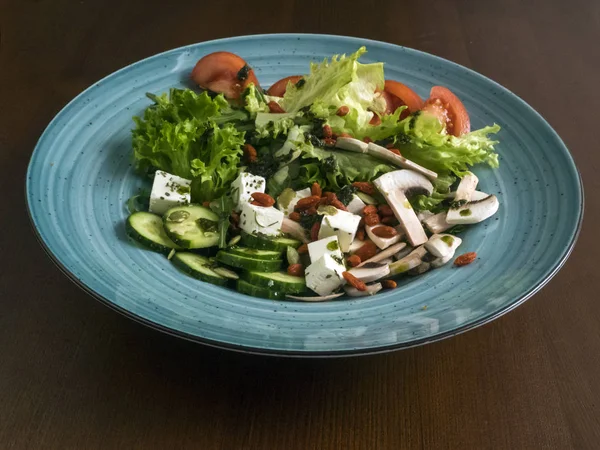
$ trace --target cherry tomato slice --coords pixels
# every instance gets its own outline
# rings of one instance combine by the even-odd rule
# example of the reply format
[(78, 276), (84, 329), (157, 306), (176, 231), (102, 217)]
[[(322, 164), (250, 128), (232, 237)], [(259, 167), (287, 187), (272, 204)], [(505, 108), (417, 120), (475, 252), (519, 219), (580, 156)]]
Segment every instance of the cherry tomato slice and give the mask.
[(427, 100), (423, 110), (436, 115), (441, 122), (446, 124), (448, 133), (457, 136), (470, 132), (470, 119), (467, 111), (463, 104), (458, 97), (447, 88), (440, 86), (435, 86), (431, 89), (429, 99)]
[(232, 53), (223, 51), (209, 54), (200, 59), (196, 64), (191, 74), (192, 80), (202, 88), (224, 94), (226, 98), (237, 101), (248, 84), (252, 83), (259, 88), (260, 86), (252, 68), (248, 66), (244, 59)]
[(267, 94), (271, 96), (283, 97), (285, 93), (289, 81), (293, 84), (297, 83), (297, 82), (304, 77), (300, 75), (294, 76), (289, 76), (279, 80), (275, 83), (267, 90)]
[[(399, 82), (391, 80), (385, 80), (385, 91), (391, 99), (392, 113), (399, 106), (406, 105), (410, 114), (423, 108), (424, 103), (417, 93), (415, 92), (407, 86)], [(387, 110), (391, 110), (389, 106)]]

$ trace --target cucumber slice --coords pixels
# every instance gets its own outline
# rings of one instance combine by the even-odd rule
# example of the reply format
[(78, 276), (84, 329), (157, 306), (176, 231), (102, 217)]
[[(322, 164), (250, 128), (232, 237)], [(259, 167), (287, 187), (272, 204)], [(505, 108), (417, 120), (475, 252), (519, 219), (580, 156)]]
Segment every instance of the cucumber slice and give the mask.
[(162, 218), (160, 216), (147, 212), (139, 212), (135, 212), (129, 216), (126, 222), (126, 231), (129, 236), (136, 241), (153, 250), (162, 253), (167, 254), (173, 249), (180, 249), (167, 235), (164, 230)]
[(273, 272), (277, 271), (281, 268), (282, 260), (264, 260), (252, 258), (232, 253), (228, 251), (220, 250), (216, 256), (216, 260), (226, 265), (239, 268), (250, 271)]
[(223, 286), (228, 283), (228, 278), (224, 277), (217, 273), (211, 268), (211, 264), (208, 258), (193, 253), (185, 252), (178, 252), (172, 257), (171, 261), (186, 273), (199, 280)]
[(178, 206), (170, 209), (163, 215), (163, 222), (166, 233), (174, 242), (183, 248), (192, 249), (211, 247), (217, 245), (219, 237), (218, 232), (218, 216), (209, 209), (198, 205), (188, 205), (184, 206)]
[(266, 260), (276, 260), (282, 258), (282, 254), (280, 251), (266, 250), (261, 250), (252, 248), (240, 247), (232, 247), (227, 250), (228, 252), (255, 259)]
[(273, 237), (259, 236), (242, 232), (241, 235), (242, 243), (248, 247), (258, 249), (280, 251), (282, 252), (286, 250), (289, 245), (297, 249), (303, 243), (300, 241), (292, 238), (284, 237)]
[(241, 293), (252, 296), (257, 297), (269, 299), (285, 299), (285, 293), (279, 292), (269, 289), (253, 285), (242, 279), (237, 280), (237, 290)]
[(278, 292), (294, 294), (304, 293), (306, 290), (306, 282), (304, 277), (293, 276), (283, 272), (275, 272), (269, 273), (253, 271), (249, 272), (245, 272), (242, 276), (243, 279), (256, 286), (261, 287)]

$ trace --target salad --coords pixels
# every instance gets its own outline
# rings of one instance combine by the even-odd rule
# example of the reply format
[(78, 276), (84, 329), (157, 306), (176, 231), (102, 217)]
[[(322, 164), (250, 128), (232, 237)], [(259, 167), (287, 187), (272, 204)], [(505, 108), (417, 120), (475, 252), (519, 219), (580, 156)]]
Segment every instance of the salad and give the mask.
[(469, 116), (460, 99), (445, 87), (433, 86), (426, 101), (401, 82), (384, 79), (384, 63), (363, 64), (358, 60), (367, 50), (363, 47), (351, 55), (337, 55), (320, 63), (311, 63), (308, 74), (286, 77), (264, 91), (252, 68), (240, 57), (229, 52), (215, 52), (200, 59), (190, 75), (197, 89), (171, 89), (167, 95), (146, 94), (152, 102), (141, 117), (134, 117), (135, 127), (132, 131), (133, 156), (140, 175), (154, 178), (151, 193), (137, 195), (128, 202), (131, 213), (126, 223), (129, 236), (145, 246), (168, 255), (168, 259), (193, 277), (212, 284), (235, 286), (240, 293), (271, 299), (322, 301), (346, 295), (358, 297), (397, 287), (396, 277), (421, 274), (454, 261), (455, 266), (470, 264), (477, 256), (472, 251), (456, 257), (462, 241), (459, 235), (467, 225), (478, 223), (494, 215), (500, 206), (497, 197), (477, 190), (478, 178), (470, 169), (476, 164), (499, 165), (493, 136), (501, 128), (495, 124), (471, 132)]

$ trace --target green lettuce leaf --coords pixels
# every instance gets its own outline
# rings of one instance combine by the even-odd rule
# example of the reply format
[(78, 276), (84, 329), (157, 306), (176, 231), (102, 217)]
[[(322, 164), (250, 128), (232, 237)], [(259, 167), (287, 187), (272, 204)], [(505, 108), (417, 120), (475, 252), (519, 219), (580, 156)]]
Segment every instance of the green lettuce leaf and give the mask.
[(299, 174), (298, 184), (303, 186), (310, 185), (314, 182), (318, 182), (324, 190), (337, 191), (355, 181), (371, 181), (383, 174), (396, 169), (395, 167), (369, 155), (335, 150), (328, 150), (311, 146), (306, 146), (302, 158), (306, 161), (301, 162)]
[(294, 113), (279, 113), (277, 114), (260, 112), (256, 114), (255, 123), (255, 132), (258, 138), (263, 139), (270, 138), (274, 139), (282, 135), (287, 135), (289, 131), (295, 124), (294, 118), (298, 115)]
[(194, 202), (210, 201), (224, 194), (229, 188), (233, 180), (237, 177), (239, 170), (238, 165), (242, 153), (242, 147), (244, 143), (244, 133), (239, 132), (231, 123), (221, 127), (214, 125), (202, 138), (203, 143), (199, 157), (192, 160), (192, 176), (191, 194)]
[(458, 137), (447, 134), (444, 127), (435, 116), (425, 113), (410, 116), (398, 123), (398, 132), (394, 137), (395, 147), (401, 151), (402, 155), (416, 163), (436, 172), (440, 175), (451, 173), (459, 177), (464, 176), (473, 165), (484, 163), (494, 168), (499, 167), (498, 155), (495, 151), (495, 146), (499, 141), (490, 139), (489, 135), (500, 131), (500, 127), (496, 124), (476, 130)]
[[(320, 118), (327, 119), (329, 124), (336, 133), (350, 133), (359, 138), (364, 136), (373, 114), (369, 109), (376, 105), (379, 98), (378, 89), (383, 89), (384, 83), (383, 63), (362, 64), (357, 61), (366, 51), (365, 47), (361, 47), (358, 51), (349, 56), (337, 55), (319, 64), (311, 63), (310, 74), (304, 77), (305, 83), (299, 86), (291, 84), (286, 91), (281, 103), (285, 111), (293, 113), (309, 108), (311, 113)], [(346, 116), (340, 117), (335, 114), (340, 106), (347, 106), (350, 110)]]
[[(238, 130), (232, 120), (247, 119), (247, 114), (232, 109), (221, 94), (211, 99), (206, 92), (200, 94), (188, 89), (171, 89), (169, 95), (164, 94), (160, 96), (148, 95), (155, 103), (144, 111), (143, 118), (134, 117), (135, 127), (132, 131), (132, 142), (136, 166), (143, 171), (149, 168), (159, 169), (192, 180), (192, 200), (196, 202), (213, 199), (223, 194), (237, 175), (237, 168), (242, 152), (241, 147), (244, 143), (244, 131)], [(220, 127), (223, 112), (228, 118), (228, 122)]]
[(253, 115), (259, 112), (268, 113), (269, 109), (264, 94), (252, 83), (248, 85), (243, 94), (244, 107), (249, 113)]

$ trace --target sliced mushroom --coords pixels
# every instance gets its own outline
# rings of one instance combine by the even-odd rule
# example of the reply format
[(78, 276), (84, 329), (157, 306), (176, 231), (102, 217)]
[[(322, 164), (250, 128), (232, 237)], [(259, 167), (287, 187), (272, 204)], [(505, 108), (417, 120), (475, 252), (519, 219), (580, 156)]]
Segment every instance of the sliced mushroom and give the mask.
[(352, 286), (347, 285), (343, 288), (348, 296), (355, 297), (370, 296), (375, 294), (382, 289), (382, 283), (373, 283), (375, 284), (367, 285), (366, 291), (361, 291)]
[(435, 234), (437, 233), (441, 233), (449, 229), (453, 226), (446, 221), (447, 212), (441, 212), (434, 215), (424, 220), (423, 223), (428, 229), (431, 232)]
[(478, 180), (477, 176), (470, 172), (468, 172), (461, 180), (457, 188), (454, 198), (454, 204), (460, 206), (467, 203), (471, 201), (472, 194), (473, 194), (477, 186), (479, 180)]
[[(471, 196), (470, 201), (474, 201), (481, 200), (489, 196), (490, 194), (485, 193), (481, 191), (477, 191), (472, 192)], [(447, 194), (447, 198), (450, 199), (454, 199), (456, 196), (457, 191), (454, 191)]]
[(493, 194), (481, 200), (472, 201), (456, 209), (449, 210), (446, 219), (447, 222), (452, 225), (461, 224), (473, 224), (481, 222), (494, 215), (500, 206), (498, 200)]
[(409, 255), (415, 254), (419, 256), (421, 258), (425, 257), (426, 253), (427, 255), (427, 250), (424, 246), (420, 246), (416, 248), (412, 250), (412, 251)]
[(384, 250), (393, 245), (399, 242), (404, 236), (404, 232), (400, 229), (398, 233), (394, 237), (385, 238), (378, 236), (373, 233), (373, 229), (382, 225), (378, 225), (370, 226), (365, 226), (365, 230), (369, 238), (376, 244), (379, 249)]
[(425, 249), (430, 253), (437, 258), (442, 258), (455, 251), (458, 246), (462, 243), (462, 239), (458, 237), (448, 234), (433, 234), (430, 238), (424, 245)]
[(311, 241), (307, 238), (305, 229), (298, 223), (288, 218), (284, 218), (282, 224), (281, 231), (290, 235), (291, 236), (300, 240), (305, 244)]
[(411, 170), (399, 170), (386, 173), (374, 181), (374, 184), (386, 199), (403, 228), (407, 236), (409, 243), (413, 246), (417, 246), (422, 244), (428, 240), (424, 230), (416, 214), (406, 196), (420, 193), (430, 195), (433, 190), (433, 186), (427, 178), (420, 174)]
[(304, 296), (286, 295), (287, 298), (290, 298), (296, 300), (308, 302), (318, 302), (331, 300), (340, 297), (344, 295), (344, 293), (335, 293), (337, 294), (332, 294), (324, 296), (312, 296), (306, 297)]
[(395, 254), (394, 257), (397, 260), (399, 260), (405, 257), (411, 253), (414, 249), (413, 247), (409, 246), (407, 246)]
[(437, 268), (441, 267), (449, 262), (454, 258), (455, 252), (456, 251), (452, 251), (444, 257), (435, 258), (435, 259), (430, 262), (432, 268)]
[(366, 283), (375, 281), (385, 277), (390, 274), (390, 265), (386, 264), (372, 263), (368, 263), (360, 267), (356, 267), (349, 270), (352, 275)]
[(388, 149), (372, 142), (369, 142), (367, 149), (367, 153), (377, 158), (386, 160), (396, 165), (405, 169), (412, 170), (419, 173), (432, 180), (437, 180), (438, 174), (420, 165), (413, 162), (402, 156), (395, 154)]
[(344, 137), (339, 137), (336, 141), (336, 147), (344, 150), (351, 151), (359, 153), (367, 153), (368, 148), (368, 144), (363, 141), (354, 138)]
[(390, 273), (392, 275), (396, 275), (407, 272), (412, 269), (419, 266), (423, 262), (422, 259), (427, 252), (422, 246), (414, 250), (409, 254), (403, 258), (396, 261), (389, 265)]
[(413, 268), (406, 273), (409, 275), (420, 275), (430, 270), (431, 268), (431, 264), (427, 262), (422, 262), (421, 264), (414, 268)]
[(428, 210), (424, 210), (417, 213), (417, 216), (421, 222), (423, 222), (427, 219), (435, 215), (435, 214)]
[(393, 245), (382, 251), (377, 254), (371, 258), (365, 261), (360, 263), (357, 267), (361, 267), (369, 263), (375, 262), (379, 262), (392, 256), (396, 254), (408, 245), (403, 242)]

